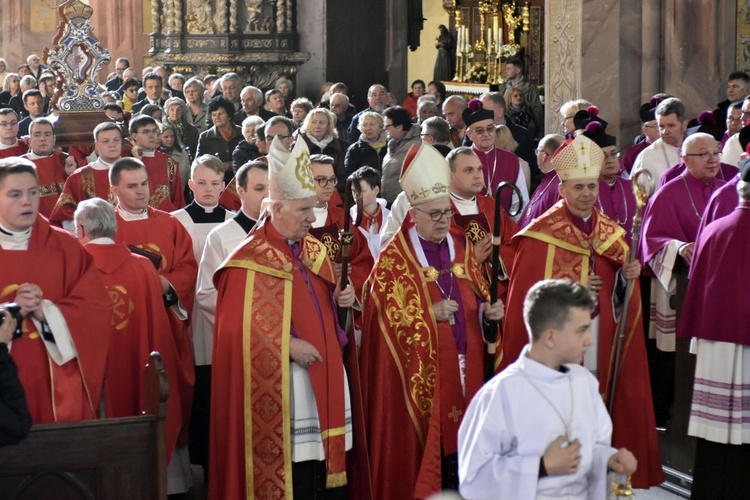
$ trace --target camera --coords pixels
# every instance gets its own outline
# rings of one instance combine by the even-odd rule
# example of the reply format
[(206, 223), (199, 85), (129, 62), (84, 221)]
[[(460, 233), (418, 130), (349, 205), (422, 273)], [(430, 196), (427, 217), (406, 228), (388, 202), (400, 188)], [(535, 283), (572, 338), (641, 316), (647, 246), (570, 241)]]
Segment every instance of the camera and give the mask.
[[(0, 304), (0, 310), (4, 310), (8, 312), (16, 321), (17, 325), (15, 330), (13, 333), (12, 339), (16, 339), (22, 337), (22, 324), (24, 319), (21, 314), (21, 310), (20, 306), (11, 302)], [(0, 315), (0, 325), (4, 323), (5, 316)]]

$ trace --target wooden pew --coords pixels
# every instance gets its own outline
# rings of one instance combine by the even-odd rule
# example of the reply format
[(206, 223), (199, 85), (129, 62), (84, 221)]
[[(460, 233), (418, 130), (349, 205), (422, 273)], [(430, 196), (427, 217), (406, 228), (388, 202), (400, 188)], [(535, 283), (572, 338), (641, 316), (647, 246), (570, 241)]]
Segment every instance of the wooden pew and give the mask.
[(17, 445), (0, 448), (0, 497), (7, 500), (44, 499), (66, 500), (101, 499), (166, 499), (166, 455), (164, 431), (168, 395), (168, 384), (161, 357), (157, 352), (152, 352), (150, 361), (146, 368), (146, 410), (142, 416), (65, 423), (34, 425), (27, 439)]

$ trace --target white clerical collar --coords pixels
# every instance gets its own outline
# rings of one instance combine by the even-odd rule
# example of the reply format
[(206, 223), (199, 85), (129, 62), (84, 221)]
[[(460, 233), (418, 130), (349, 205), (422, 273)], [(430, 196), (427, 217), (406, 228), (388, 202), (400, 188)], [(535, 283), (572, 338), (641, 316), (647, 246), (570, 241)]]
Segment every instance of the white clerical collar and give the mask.
[(156, 150), (144, 150), (146, 149), (141, 148), (141, 157), (149, 157), (151, 158), (155, 156), (155, 154)]
[(549, 380), (562, 379), (567, 376), (570, 371), (564, 364), (559, 371), (535, 360), (529, 357), (528, 352), (531, 347), (527, 344), (523, 349), (518, 359), (520, 369), (527, 373), (531, 377), (536, 379)]
[(48, 154), (50, 155), (42, 156), (38, 155), (32, 151), (30, 149), (27, 155), (28, 159), (33, 160), (43, 159), (51, 157), (53, 153)]
[(104, 161), (100, 158), (88, 165), (95, 170), (108, 170), (112, 167), (112, 163), (108, 163)]
[(324, 226), (328, 216), (327, 202), (323, 207), (313, 207), (314, 214), (316, 219), (311, 226), (314, 228), (318, 228)]
[(194, 203), (199, 207), (203, 209), (205, 213), (213, 213), (213, 211), (219, 206), (219, 202), (214, 205), (210, 207), (205, 206), (194, 200)]
[(588, 222), (591, 218), (593, 216), (593, 212), (586, 217), (584, 217), (581, 219), (585, 222)]
[(463, 198), (456, 194), (451, 191), (451, 198), (455, 207), (461, 215), (473, 215), (478, 213), (478, 206), (476, 200), (476, 196), (474, 196), (470, 199)]
[(122, 218), (126, 221), (131, 221), (144, 220), (148, 219), (148, 209), (144, 208), (142, 212), (135, 214), (131, 213), (126, 210), (120, 205), (117, 206), (118, 212)]
[(99, 237), (101, 238), (96, 238), (89, 241), (87, 244), (102, 245), (111, 245), (116, 244), (114, 240), (108, 237)]
[(31, 232), (32, 228), (30, 227), (23, 231), (12, 231), (1, 225), (0, 226), (0, 247), (5, 250), (25, 250), (28, 248), (28, 244), (30, 240)]
[(8, 149), (13, 148), (18, 146), (18, 140), (16, 139), (13, 144), (9, 145), (3, 144), (5, 143), (0, 143), (0, 150)]

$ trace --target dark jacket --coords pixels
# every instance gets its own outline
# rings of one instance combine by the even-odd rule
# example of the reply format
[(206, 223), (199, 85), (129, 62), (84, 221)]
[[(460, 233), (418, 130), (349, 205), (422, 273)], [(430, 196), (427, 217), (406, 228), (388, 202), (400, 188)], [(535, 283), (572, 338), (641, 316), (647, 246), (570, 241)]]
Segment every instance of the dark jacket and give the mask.
[[(148, 99), (144, 98), (145, 99), (140, 100), (132, 105), (131, 109), (131, 113), (134, 115), (140, 112), (143, 107), (150, 103)], [(155, 104), (159, 105), (160, 108), (163, 108), (166, 101), (163, 99), (159, 99)]]
[(9, 355), (6, 344), (0, 343), (0, 446), (15, 444), (28, 435), (31, 427), (31, 418), (25, 398), (25, 393), (18, 378), (16, 366)]
[(364, 113), (370, 111), (375, 111), (369, 106), (361, 111), (355, 114), (352, 118), (348, 131), (348, 138), (352, 144), (360, 138), (361, 132), (358, 128), (359, 117)]
[(242, 139), (232, 153), (232, 169), (235, 175), (239, 168), (246, 163), (262, 156), (256, 145), (247, 143), (247, 141)]
[[(270, 119), (278, 115), (261, 107), (258, 112), (257, 115), (266, 122)], [(248, 117), (242, 108), (234, 114), (233, 119), (234, 124), (241, 125), (244, 119)]]
[(350, 175), (363, 166), (369, 166), (381, 172), (383, 159), (387, 151), (387, 146), (382, 147), (379, 152), (372, 147), (361, 138), (347, 149), (344, 161), (347, 175)]
[(122, 77), (116, 76), (105, 82), (105, 88), (109, 91), (118, 91), (123, 84), (124, 83)]
[(334, 159), (334, 172), (337, 178), (337, 189), (341, 194), (345, 188), (347, 174), (344, 165), (344, 152), (338, 139), (334, 138), (326, 147), (322, 149), (308, 138), (306, 134), (300, 132), (299, 135), (306, 143), (308, 147), (310, 155), (323, 154), (330, 156)]
[[(214, 125), (212, 127), (200, 134), (197, 148), (196, 157), (205, 154), (216, 156), (227, 165), (230, 165), (232, 161), (232, 153), (240, 142), (244, 139), (240, 127), (233, 125), (233, 132), (229, 142), (225, 141)], [(225, 182), (229, 182), (233, 176), (233, 172), (231, 168), (227, 168), (225, 172)]]

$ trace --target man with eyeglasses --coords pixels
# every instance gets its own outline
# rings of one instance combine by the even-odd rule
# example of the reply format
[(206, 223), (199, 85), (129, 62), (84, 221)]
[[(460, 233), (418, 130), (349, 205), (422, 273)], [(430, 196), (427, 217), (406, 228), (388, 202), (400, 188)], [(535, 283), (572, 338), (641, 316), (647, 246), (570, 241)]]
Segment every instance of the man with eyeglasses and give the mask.
[(726, 130), (721, 139), (721, 147), (723, 148), (729, 138), (738, 133), (743, 126), (742, 107), (742, 102), (738, 103), (734, 103), (727, 108), (726, 125)]
[(26, 140), (21, 140), (18, 138), (19, 124), (18, 116), (14, 110), (10, 108), (2, 108), (0, 111), (0, 159), (4, 158), (25, 155), (28, 151), (28, 144)]
[(642, 104), (639, 110), (639, 114), (641, 119), (641, 126), (642, 134), (636, 138), (636, 142), (623, 153), (621, 160), (621, 164), (622, 170), (630, 174), (632, 170), (637, 157), (646, 148), (659, 138), (659, 131), (655, 113), (657, 105), (666, 97), (666, 94), (656, 94), (647, 102)]
[(750, 75), (742, 71), (734, 71), (728, 76), (726, 89), (725, 90), (727, 99), (717, 104), (717, 108), (713, 112), (715, 117), (716, 127), (722, 132), (726, 130), (727, 125), (725, 120), (728, 115), (729, 108), (734, 104), (741, 104), (744, 99), (750, 94)]
[(421, 131), (420, 136), (423, 142), (430, 144), (442, 154), (447, 157), (452, 149), (451, 144), (450, 127), (447, 121), (440, 117), (435, 116), (426, 119), (421, 124)]
[(350, 143), (354, 143), (359, 139), (361, 132), (358, 127), (360, 115), (365, 112), (372, 111), (382, 114), (387, 107), (388, 95), (387, 89), (382, 84), (373, 84), (368, 90), (367, 99), (368, 107), (353, 116), (348, 132), (348, 136)]
[(425, 498), (444, 489), (457, 489), (457, 432), (464, 413), (473, 396), (483, 383), (485, 345), (482, 339), (482, 322), (502, 319), (504, 308), (501, 300), (489, 305), (489, 286), (475, 257), (473, 247), (457, 226), (451, 231), (450, 169), (444, 157), (428, 143), (410, 150), (400, 180), (410, 205), (409, 218), (381, 252), (365, 287), (361, 357), (363, 395), (373, 498)]
[[(722, 154), (722, 158), (724, 162), (731, 165), (738, 166), (744, 150), (740, 144), (739, 134), (732, 135), (734, 136), (729, 137), (723, 147)], [(740, 118), (742, 127), (747, 127), (750, 123), (750, 95), (741, 102)]]
[[(651, 281), (650, 309), (657, 312), (651, 316), (649, 338), (656, 338), (656, 348), (667, 355), (660, 358), (667, 362), (673, 357), (677, 346), (675, 337), (676, 323), (676, 312), (680, 307), (684, 292), (679, 286), (678, 275), (685, 279), (690, 264), (699, 227), (706, 207), (713, 193), (725, 183), (718, 177), (721, 169), (717, 142), (711, 134), (697, 133), (689, 136), (682, 145), (682, 159), (685, 165), (684, 171), (661, 187), (651, 199), (644, 213), (642, 235), (639, 250), (639, 259), (647, 265), (655, 276)], [(665, 386), (658, 399), (666, 403), (660, 415), (660, 422), (668, 419), (667, 411), (674, 397), (674, 374), (670, 371), (663, 380)]]
[(150, 187), (150, 198), (149, 205), (160, 210), (171, 212), (184, 207), (185, 201), (182, 183), (179, 172), (179, 165), (170, 157), (158, 150), (160, 143), (160, 127), (154, 118), (144, 115), (139, 115), (130, 122), (129, 128), (133, 144), (132, 155), (140, 160), (146, 165)]
[(124, 84), (123, 74), (126, 69), (130, 67), (130, 62), (127, 58), (123, 57), (118, 57), (115, 62), (115, 75), (104, 83), (107, 91), (117, 91)]
[(482, 101), (478, 99), (472, 99), (462, 115), (464, 122), (467, 126), (467, 136), (472, 142), (472, 148), (482, 162), (484, 170), (485, 192), (487, 196), (494, 197), (498, 185), (502, 182), (509, 182), (515, 184), (521, 192), (521, 200), (515, 193), (511, 194), (511, 190), (504, 190), (501, 194), (501, 202), (504, 210), (518, 213), (517, 220), (529, 199), (528, 187), (517, 156), (511, 152), (495, 147), (495, 137), (494, 112), (484, 108)]
[(554, 155), (557, 150), (565, 141), (565, 137), (559, 134), (548, 134), (541, 139), (535, 151), (540, 171), (543, 175), (538, 186), (532, 195), (518, 222), (520, 228), (524, 227), (555, 204), (559, 197), (558, 189), (559, 179), (554, 169), (552, 161)]
[(632, 170), (633, 174), (642, 169), (648, 170), (657, 186), (662, 175), (666, 170), (680, 162), (680, 148), (687, 133), (687, 123), (685, 106), (681, 100), (670, 96), (657, 105), (655, 112), (660, 137), (640, 153), (636, 159)]
[(636, 281), (627, 311), (618, 311), (614, 305), (624, 299), (624, 288), (618, 285), (622, 279), (639, 279), (641, 263), (627, 261), (631, 249), (625, 239), (625, 230), (597, 208), (600, 185), (599, 177), (605, 156), (601, 148), (584, 134), (580, 134), (560, 147), (552, 160), (557, 174), (561, 180), (558, 191), (562, 200), (515, 235), (512, 243), (515, 255), (511, 273), (503, 340), (503, 357), (499, 362), (498, 370), (502, 370), (516, 359), (528, 341), (523, 315), (523, 305), (528, 290), (542, 279), (568, 279), (585, 285), (598, 296), (598, 305), (592, 316), (593, 344), (584, 357), (584, 366), (598, 377), (602, 396), (606, 402), (612, 389), (611, 364), (616, 346), (618, 319), (626, 322), (625, 355), (622, 359), (615, 397), (612, 443), (617, 447), (625, 447), (632, 451), (638, 460), (638, 470), (633, 477), (633, 487), (645, 488), (662, 483), (663, 479), (656, 435), (641, 312), (640, 287)]

